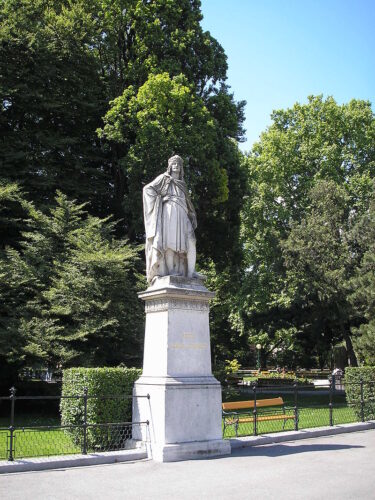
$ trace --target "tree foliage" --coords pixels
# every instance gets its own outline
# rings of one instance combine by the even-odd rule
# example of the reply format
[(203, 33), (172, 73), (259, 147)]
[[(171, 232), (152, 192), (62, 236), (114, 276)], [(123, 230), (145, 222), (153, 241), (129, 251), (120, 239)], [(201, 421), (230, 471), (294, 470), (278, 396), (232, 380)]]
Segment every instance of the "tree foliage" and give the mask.
[(97, 213), (104, 213), (108, 208), (108, 176), (103, 168), (103, 155), (95, 131), (105, 110), (105, 91), (100, 75), (100, 67), (94, 53), (90, 48), (90, 37), (93, 21), (85, 10), (82, 2), (45, 2), (41, 0), (5, 0), (0, 7), (0, 85), (1, 105), (0, 122), (2, 141), (0, 153), (1, 177), (18, 184), (27, 191), (29, 198), (39, 207), (53, 203), (55, 190), (60, 189), (70, 196), (85, 201), (95, 200), (92, 209)]
[[(163, 74), (173, 78), (181, 75), (198, 105), (203, 102), (218, 131), (216, 145), (221, 151), (212, 152), (212, 130), (199, 130), (199, 124), (193, 119), (189, 125), (189, 106), (183, 110), (183, 120), (177, 120), (174, 138), (178, 136), (178, 122), (185, 128), (184, 136), (201, 134), (200, 142), (207, 141), (215, 167), (200, 164), (200, 168), (209, 173), (213, 168), (218, 180), (214, 185), (220, 191), (211, 198), (218, 198), (225, 183), (221, 177), (238, 174), (239, 164), (238, 155), (229, 138), (241, 139), (244, 103), (236, 104), (225, 85), (227, 65), (223, 48), (199, 24), (202, 18), (199, 0), (184, 0), (177, 3), (170, 0), (147, 2), (140, 0), (90, 0), (46, 3), (41, 0), (5, 0), (0, 9), (2, 27), (0, 31), (2, 112), (0, 124), (4, 141), (1, 149), (2, 177), (26, 187), (36, 206), (51, 203), (56, 189), (80, 201), (93, 201), (90, 211), (95, 214), (107, 215), (111, 213), (125, 222), (117, 231), (126, 231), (131, 240), (138, 236), (142, 218), (142, 211), (126, 220), (134, 197), (141, 195), (142, 185), (134, 183), (134, 176), (141, 182), (146, 169), (152, 175), (156, 166), (152, 163), (135, 163), (128, 149), (153, 149), (158, 138), (163, 141), (164, 132), (155, 128), (148, 137), (143, 129), (147, 114), (168, 113), (168, 102), (177, 111), (185, 103), (173, 91), (170, 96), (166, 88), (160, 95), (155, 92), (149, 101), (147, 91), (156, 91)], [(104, 115), (124, 111), (119, 101), (129, 98), (133, 92), (145, 112), (143, 117), (123, 129), (121, 141), (116, 135), (111, 135), (111, 143), (100, 144), (96, 132)], [(162, 148), (159, 157), (159, 173), (163, 170), (170, 148)], [(178, 140), (171, 147), (176, 151), (181, 145)], [(108, 102), (114, 99), (116, 104), (108, 110)], [(196, 163), (202, 159), (202, 154), (197, 154)], [(224, 206), (229, 216), (233, 211)], [(144, 160), (138, 153), (135, 160)], [(234, 191), (232, 201), (237, 199)]]
[(368, 211), (364, 213), (355, 226), (353, 231), (355, 240), (360, 251), (361, 257), (358, 265), (351, 280), (351, 291), (350, 300), (355, 310), (357, 321), (359, 325), (353, 329), (354, 337), (354, 345), (360, 359), (364, 363), (370, 366), (375, 366), (375, 183)]
[[(347, 196), (345, 218), (350, 214), (352, 225), (366, 208), (371, 191), (375, 157), (375, 122), (370, 102), (355, 100), (341, 106), (331, 98), (324, 99), (319, 96), (310, 98), (307, 104), (295, 104), (291, 109), (275, 111), (272, 115), (273, 123), (262, 135), (245, 161), (248, 170), (249, 186), (249, 195), (243, 211), (242, 237), (245, 250), (246, 269), (238, 306), (238, 315), (244, 328), (250, 335), (252, 340), (273, 347), (282, 330), (290, 332), (290, 326), (304, 325), (304, 309), (292, 299), (294, 291), (289, 288), (289, 279), (281, 243), (287, 239), (294, 227), (295, 243), (300, 245), (301, 253), (297, 261), (289, 260), (298, 274), (298, 286), (309, 290), (310, 295), (326, 287), (328, 278), (333, 286), (335, 273), (345, 273), (340, 262), (341, 257), (334, 255), (336, 244), (341, 252), (342, 241), (336, 238), (331, 242), (328, 228), (319, 228), (319, 217), (331, 217), (328, 204), (320, 214), (316, 211), (308, 221), (313, 207), (310, 194), (320, 180), (334, 181), (338, 188), (343, 188)], [(318, 286), (317, 275), (311, 275), (314, 267), (307, 269), (303, 259), (309, 258), (313, 265), (313, 251), (318, 253), (318, 258), (315, 267), (322, 266), (319, 275), (322, 280)], [(303, 236), (307, 226), (308, 231), (313, 231), (310, 247), (307, 234)], [(293, 333), (289, 347), (297, 350)], [(343, 316), (338, 312), (341, 325), (347, 313), (344, 307)], [(332, 273), (327, 277), (323, 271), (325, 265)], [(324, 238), (327, 245), (326, 253), (319, 236)], [(319, 300), (313, 300), (315, 307), (319, 309)], [(323, 334), (325, 326), (321, 324), (318, 329)], [(292, 253), (293, 242), (291, 238), (289, 247)], [(306, 328), (302, 326), (302, 332), (307, 335)], [(310, 278), (315, 279), (310, 288)]]
[(288, 237), (281, 244), (286, 271), (285, 291), (295, 310), (300, 312), (293, 320), (294, 324), (303, 334), (302, 342), (306, 351), (319, 355), (330, 350), (333, 344), (345, 339), (352, 366), (357, 364), (350, 336), (352, 324), (352, 309), (348, 300), (348, 282), (352, 269), (351, 249), (348, 240), (348, 204), (349, 198), (344, 189), (331, 180), (318, 180), (309, 193), (310, 204), (308, 212), (301, 222), (292, 224)]
[[(142, 201), (139, 189), (167, 168), (166, 160), (174, 153), (178, 153), (185, 158), (185, 173), (199, 217), (198, 236), (203, 254), (209, 255), (216, 261), (222, 258), (222, 252), (233, 248), (234, 242), (230, 237), (237, 228), (224, 228), (233, 194), (229, 191), (235, 180), (230, 181), (225, 165), (217, 158), (216, 147), (218, 136), (215, 120), (209, 112), (202, 99), (196, 95), (192, 86), (183, 75), (172, 78), (166, 73), (151, 76), (136, 93), (134, 88), (130, 87), (114, 101), (104, 119), (105, 125), (99, 132), (102, 137), (124, 146), (124, 155), (120, 160), (124, 177), (126, 181), (126, 195), (123, 202), (128, 232), (134, 237), (143, 238)], [(233, 146), (232, 158), (238, 161), (240, 157)], [(222, 229), (219, 240), (217, 236), (218, 229)], [(237, 213), (240, 204), (236, 201)]]
[(14, 350), (10, 349), (9, 342), (1, 344), (1, 355), (9, 361), (22, 358), (29, 363), (41, 363), (53, 367), (59, 366), (117, 364), (122, 361), (139, 362), (139, 342), (142, 325), (140, 305), (137, 300), (136, 291), (140, 284), (139, 269), (139, 258), (136, 251), (125, 241), (113, 240), (113, 223), (88, 215), (84, 209), (84, 205), (69, 201), (65, 195), (58, 193), (55, 207), (44, 213), (29, 205), (29, 229), (19, 251), (11, 248), (6, 248), (4, 258), (0, 261), (2, 278), (7, 276), (7, 287), (2, 287), (2, 317), (0, 339), (13, 339)]

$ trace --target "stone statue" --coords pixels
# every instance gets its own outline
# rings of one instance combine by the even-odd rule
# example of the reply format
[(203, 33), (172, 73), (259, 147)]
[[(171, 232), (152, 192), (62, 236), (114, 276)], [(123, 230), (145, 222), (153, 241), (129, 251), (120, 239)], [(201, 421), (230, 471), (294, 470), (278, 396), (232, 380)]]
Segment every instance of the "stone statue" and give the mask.
[(199, 273), (195, 272), (196, 254), (196, 241), (194, 231), (197, 226), (196, 214), (188, 193), (184, 178), (183, 161), (180, 156), (174, 155), (168, 161), (167, 172), (160, 175), (150, 183), (143, 188), (143, 202), (146, 237), (146, 264), (147, 280), (151, 284), (159, 277), (171, 275), (184, 276), (191, 278), (204, 278)]

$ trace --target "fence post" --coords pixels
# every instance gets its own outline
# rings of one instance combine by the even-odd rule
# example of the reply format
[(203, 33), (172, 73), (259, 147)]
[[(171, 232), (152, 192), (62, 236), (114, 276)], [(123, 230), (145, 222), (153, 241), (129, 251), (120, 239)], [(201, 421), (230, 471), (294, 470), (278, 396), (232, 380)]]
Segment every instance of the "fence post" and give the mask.
[(364, 382), (362, 376), (360, 379), (360, 403), (361, 417), (361, 421), (363, 422), (365, 421), (364, 410)]
[(86, 455), (87, 453), (87, 402), (88, 390), (85, 386), (84, 391), (84, 396), (83, 394), (84, 403), (84, 417), (83, 430), (84, 432), (83, 437), (83, 441), (82, 454)]
[(10, 425), (9, 429), (10, 433), (9, 442), (10, 446), (9, 447), (9, 456), (8, 460), (10, 461), (14, 461), (13, 449), (14, 443), (14, 423), (15, 405), (15, 401), (16, 395), (15, 397), (16, 390), (13, 386), (10, 390), (11, 410), (10, 421)]
[(329, 393), (329, 425), (332, 426), (333, 426), (333, 387), (334, 381), (333, 377), (330, 378)]
[(297, 432), (298, 430), (298, 384), (297, 380), (295, 380), (294, 385), (294, 427)]
[(253, 386), (254, 398), (254, 404), (253, 417), (254, 415), (253, 422), (253, 433), (255, 437), (257, 434), (257, 416), (256, 397), (256, 388), (257, 384), (255, 382)]

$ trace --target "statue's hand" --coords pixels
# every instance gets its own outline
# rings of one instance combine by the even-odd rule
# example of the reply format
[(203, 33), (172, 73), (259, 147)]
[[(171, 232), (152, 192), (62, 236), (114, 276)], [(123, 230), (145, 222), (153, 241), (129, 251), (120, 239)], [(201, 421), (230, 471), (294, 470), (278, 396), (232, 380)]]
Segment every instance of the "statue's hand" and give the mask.
[(170, 200), (170, 197), (171, 196), (167, 195), (163, 197), (162, 200), (164, 202), (166, 202)]

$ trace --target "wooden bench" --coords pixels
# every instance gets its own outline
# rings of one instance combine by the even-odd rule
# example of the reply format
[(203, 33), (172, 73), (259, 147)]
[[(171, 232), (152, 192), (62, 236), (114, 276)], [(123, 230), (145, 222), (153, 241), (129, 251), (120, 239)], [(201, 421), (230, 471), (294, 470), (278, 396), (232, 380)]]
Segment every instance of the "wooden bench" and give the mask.
[[(279, 398), (253, 400), (247, 401), (242, 401), (223, 403), (222, 406), (223, 425), (224, 423), (223, 433), (225, 433), (225, 428), (234, 424), (236, 436), (238, 436), (238, 430), (239, 424), (246, 423), (254, 423), (254, 434), (256, 434), (256, 426), (257, 422), (266, 421), (275, 421), (279, 420), (283, 421), (283, 429), (284, 431), (286, 420), (295, 420), (296, 416), (295, 414), (287, 414), (285, 410), (294, 410), (290, 407), (286, 407), (282, 398), (278, 397)], [(265, 409), (261, 414), (256, 413), (259, 407)]]

